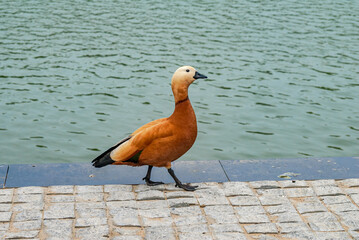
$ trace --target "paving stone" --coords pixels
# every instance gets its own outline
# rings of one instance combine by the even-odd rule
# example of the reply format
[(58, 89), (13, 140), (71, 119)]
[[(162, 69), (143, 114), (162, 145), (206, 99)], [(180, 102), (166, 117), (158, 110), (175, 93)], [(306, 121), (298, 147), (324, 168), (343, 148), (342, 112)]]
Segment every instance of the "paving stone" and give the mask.
[(122, 207), (131, 208), (137, 209), (138, 205), (136, 201), (116, 201), (114, 202), (106, 202), (106, 205), (109, 209), (124, 208)]
[(273, 195), (266, 196), (264, 195), (265, 196), (260, 196), (259, 199), (262, 205), (265, 206), (269, 206), (285, 204), (290, 204), (290, 203), (287, 197), (280, 195), (277, 196)]
[(128, 236), (116, 236), (113, 238), (111, 239), (114, 240), (140, 240), (144, 239), (140, 236), (132, 236), (126, 235)]
[(75, 197), (72, 195), (50, 195), (48, 196), (49, 202), (56, 203), (69, 202), (73, 202), (75, 201)]
[(319, 196), (333, 196), (344, 195), (344, 193), (341, 188), (340, 188), (336, 186), (316, 186), (318, 187), (314, 187), (314, 189), (315, 193)]
[(0, 195), (0, 202), (1, 204), (8, 203), (12, 203), (13, 197), (13, 195), (9, 195), (11, 194), (7, 195)]
[(113, 217), (113, 223), (115, 226), (126, 227), (137, 227), (141, 226), (139, 219), (137, 215), (131, 216), (125, 216), (117, 215)]
[(215, 233), (215, 238), (213, 239), (220, 240), (247, 240), (246, 236), (242, 233), (234, 232), (228, 232), (226, 233)]
[(8, 188), (4, 189), (0, 189), (0, 196), (5, 195), (12, 195), (14, 191), (14, 189), (12, 188)]
[[(170, 185), (164, 184), (153, 186), (148, 186), (144, 184), (140, 184), (142, 185), (135, 185), (133, 186), (134, 190), (136, 193), (144, 191), (155, 190), (162, 190), (162, 191), (167, 189), (167, 187), (170, 188), (172, 188)], [(173, 183), (173, 191), (174, 190), (178, 190), (179, 189), (175, 187)]]
[(317, 238), (313, 232), (309, 231), (298, 231), (296, 232), (292, 232), (287, 234), (283, 234), (282, 237), (284, 237), (286, 239), (298, 239), (303, 240), (301, 239), (313, 240), (317, 240)]
[(0, 222), (9, 222), (11, 218), (12, 214), (12, 212), (0, 212)]
[(206, 224), (194, 224), (190, 225), (186, 225), (178, 226), (177, 228), (177, 232), (184, 233), (198, 232), (199, 233), (205, 233), (209, 232), (208, 228)]
[(44, 200), (44, 195), (42, 194), (15, 194), (14, 198), (14, 202), (17, 203), (35, 202), (43, 202)]
[(341, 203), (337, 204), (327, 205), (328, 208), (335, 213), (344, 212), (355, 211), (359, 211), (359, 208), (355, 205), (350, 202), (346, 202), (348, 203)]
[(91, 218), (77, 218), (75, 222), (75, 227), (86, 227), (100, 225), (106, 225), (107, 223), (107, 218), (98, 218), (95, 217)]
[(120, 234), (121, 235), (127, 235), (131, 236), (140, 235), (142, 234), (142, 228), (140, 227), (115, 227), (114, 226), (113, 231)]
[(109, 196), (107, 197), (107, 201), (122, 201), (135, 200), (135, 196), (133, 192), (115, 192), (111, 191), (110, 193), (109, 191)]
[(0, 222), (0, 231), (7, 231), (9, 229), (10, 225), (10, 223), (8, 222)]
[(320, 240), (336, 240), (351, 239), (347, 232), (317, 232), (316, 235), (317, 239)]
[(118, 216), (119, 217), (123, 216), (124, 217), (131, 217), (138, 216), (138, 211), (137, 209), (123, 207), (119, 208), (109, 209), (109, 214), (114, 217)]
[(229, 200), (232, 205), (237, 206), (247, 206), (260, 205), (260, 203), (257, 197), (253, 196), (237, 196), (233, 197), (228, 197)]
[(199, 193), (195, 192), (195, 194), (197, 197), (198, 201), (201, 206), (218, 205), (219, 205), (230, 204), (225, 196), (225, 195), (223, 190), (219, 191), (212, 191), (214, 192), (209, 191), (208, 192), (207, 190), (208, 189), (197, 192)]
[(359, 193), (359, 187), (355, 187), (357, 188), (344, 188), (343, 190), (346, 194), (351, 196), (356, 195), (358, 195)]
[(46, 235), (50, 238), (51, 237), (56, 237), (60, 239), (66, 239), (70, 237), (72, 237), (72, 230), (73, 220), (69, 220), (68, 219), (64, 220), (45, 220), (43, 221), (44, 225), (44, 231)]
[(193, 239), (200, 240), (211, 240), (213, 239), (210, 234), (206, 234), (198, 233), (194, 232), (196, 233), (179, 233), (178, 236), (179, 236), (179, 240), (195, 240)]
[(99, 185), (101, 186), (93, 186), (89, 185), (87, 186), (75, 186), (75, 189), (76, 193), (103, 193), (103, 186)]
[(295, 213), (297, 212), (293, 205), (289, 204), (283, 204), (279, 205), (269, 206), (266, 207), (266, 211), (270, 214), (274, 214), (289, 213)]
[(359, 194), (355, 194), (357, 195), (351, 195), (351, 199), (359, 206)]
[(155, 227), (151, 226), (145, 228), (145, 239), (148, 240), (174, 240), (176, 239), (172, 228), (164, 227)]
[(353, 239), (358, 240), (359, 240), (359, 232), (357, 231), (349, 230), (348, 232), (351, 236)]
[(26, 231), (10, 232), (6, 232), (5, 235), (5, 239), (25, 239), (34, 238), (38, 236), (39, 232), (38, 230), (33, 230), (35, 231)]
[(316, 187), (319, 186), (337, 186), (336, 182), (334, 181), (336, 180), (330, 179), (322, 179), (324, 180), (320, 180), (310, 181), (310, 183), (311, 185)]
[(106, 218), (107, 215), (106, 210), (107, 209), (101, 209), (99, 208), (95, 209), (85, 208), (81, 208), (76, 210), (77, 213), (79, 218), (94, 218), (92, 217), (99, 218)]
[(104, 192), (132, 192), (132, 185), (104, 185)]
[(298, 202), (296, 206), (297, 209), (300, 214), (310, 213), (323, 212), (327, 211), (327, 210), (324, 205), (323, 205), (319, 202)]
[(9, 212), (11, 208), (12, 205), (9, 203), (3, 203), (5, 204), (1, 203), (0, 204), (0, 212)]
[(355, 231), (359, 231), (359, 212), (357, 211), (353, 211), (355, 212), (347, 212), (343, 213), (340, 217), (342, 221), (341, 221), (343, 225), (347, 226), (350, 230)]
[(179, 216), (187, 216), (200, 215), (202, 214), (201, 210), (199, 206), (187, 206), (189, 207), (184, 207), (170, 208), (170, 210), (171, 214)]
[(174, 222), (176, 226), (190, 225), (193, 224), (205, 224), (207, 222), (203, 215), (198, 215), (196, 216), (186, 216), (182, 217), (182, 216), (174, 218), (173, 221)]
[(241, 226), (242, 225), (236, 224), (211, 224), (210, 227), (211, 231), (214, 232), (218, 233), (233, 232), (238, 232), (243, 233), (244, 231)]
[(106, 208), (106, 203), (104, 202), (76, 202), (75, 205), (75, 209), (102, 209)]
[(280, 186), (278, 182), (276, 181), (254, 181), (249, 183), (253, 188), (258, 189), (271, 189), (280, 188)]
[(280, 233), (282, 234), (295, 232), (300, 231), (310, 231), (308, 225), (303, 222), (291, 222), (289, 223), (277, 223), (277, 227), (278, 227)]
[(150, 200), (146, 201), (136, 201), (136, 207), (139, 209), (146, 209), (163, 208), (168, 208), (168, 204), (167, 201), (163, 200)]
[(303, 180), (285, 180), (283, 181), (279, 181), (279, 183), (280, 187), (285, 188), (307, 188), (309, 186), (307, 182)]
[(193, 192), (183, 191), (176, 191), (172, 192), (166, 192), (165, 194), (167, 199), (171, 199), (184, 198), (195, 198), (195, 196)]
[(284, 189), (257, 189), (256, 191), (258, 195), (265, 195), (269, 196), (267, 195), (280, 196), (285, 196), (285, 192)]
[(347, 203), (351, 202), (349, 198), (348, 197), (343, 195), (338, 195), (340, 196), (323, 196), (319, 198), (323, 201), (324, 204), (329, 205), (336, 204)]
[(142, 209), (138, 211), (138, 214), (143, 217), (152, 218), (156, 218), (171, 217), (170, 210), (167, 208), (163, 208), (159, 209), (148, 209), (144, 210)]
[(149, 227), (157, 227), (162, 226), (171, 227), (172, 225), (172, 219), (171, 217), (159, 218), (153, 218), (141, 217), (142, 221), (144, 226)]
[(83, 193), (79, 193), (75, 195), (75, 198), (77, 202), (85, 201), (98, 202), (104, 201), (104, 194), (101, 192), (87, 192)]
[(267, 215), (261, 214), (239, 214), (238, 219), (239, 217), (239, 222), (242, 224), (261, 223), (270, 223), (270, 221)]
[(75, 229), (75, 235), (77, 238), (86, 239), (99, 239), (102, 237), (106, 237), (106, 239), (109, 235), (109, 226), (105, 225), (99, 225), (97, 226), (92, 226), (84, 228), (81, 228)]
[(34, 187), (30, 186), (32, 187), (21, 187), (17, 188), (16, 193), (19, 194), (42, 194), (44, 193), (44, 189), (46, 188), (42, 187)]
[(164, 200), (165, 198), (165, 197), (163, 192), (158, 190), (151, 190), (147, 191), (139, 192), (137, 195), (137, 199), (138, 201), (145, 200)]
[(306, 214), (306, 218), (308, 222), (310, 227), (315, 231), (322, 231), (320, 232), (327, 231), (344, 231), (344, 230), (334, 215), (328, 212), (325, 212), (321, 213), (314, 213)]
[(295, 212), (291, 213), (287, 213), (289, 212), (285, 213), (277, 214), (275, 215), (276, 219), (276, 222), (281, 223), (289, 223), (302, 222), (302, 219), (299, 214)]
[(41, 220), (42, 218), (42, 212), (39, 210), (24, 210), (24, 211), (16, 213), (14, 220), (15, 221), (24, 221), (37, 220)]
[(21, 203), (13, 204), (12, 212), (20, 212), (26, 210), (43, 210), (45, 205), (44, 202), (30, 202), (28, 203)]
[(170, 199), (166, 201), (168, 202), (170, 208), (188, 207), (189, 206), (197, 205), (199, 204), (196, 198), (178, 198), (174, 199)]
[(260, 214), (266, 214), (266, 212), (263, 207), (259, 205), (260, 206), (246, 206), (236, 207), (234, 208), (237, 214), (242, 215), (247, 215), (251, 214), (255, 215)]
[(253, 196), (254, 194), (254, 193), (247, 183), (241, 182), (226, 182), (222, 184), (225, 195), (226, 196)]
[(74, 203), (56, 203), (49, 206), (48, 210), (45, 210), (44, 213), (44, 219), (58, 219), (75, 218)]
[(250, 234), (274, 234), (278, 233), (278, 231), (275, 225), (276, 224), (270, 223), (261, 223), (259, 224), (245, 225), (244, 227), (246, 231)]
[(41, 219), (37, 220), (28, 221), (20, 222), (13, 222), (13, 227), (18, 230), (20, 231), (25, 230), (23, 231), (30, 230), (39, 230), (41, 229), (41, 225), (42, 223)]
[(288, 189), (284, 189), (284, 192), (287, 197), (292, 198), (304, 197), (315, 196), (314, 190), (311, 188), (290, 188)]
[(74, 186), (72, 185), (63, 185), (59, 186), (49, 186), (47, 189), (47, 194), (73, 194), (74, 192)]
[(354, 178), (356, 179), (347, 179), (339, 181), (339, 183), (340, 183), (347, 187), (359, 187), (359, 178)]

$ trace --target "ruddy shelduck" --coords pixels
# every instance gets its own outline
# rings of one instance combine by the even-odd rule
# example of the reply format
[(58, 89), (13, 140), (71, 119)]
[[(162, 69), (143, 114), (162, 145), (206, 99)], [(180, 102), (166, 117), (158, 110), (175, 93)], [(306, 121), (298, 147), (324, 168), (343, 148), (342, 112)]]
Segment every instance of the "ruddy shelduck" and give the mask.
[(155, 182), (150, 180), (152, 167), (166, 167), (169, 173), (176, 183), (176, 186), (188, 191), (194, 191), (197, 186), (191, 186), (187, 184), (182, 184), (175, 174), (171, 167), (171, 163), (180, 157), (190, 149), (194, 143), (197, 136), (197, 123), (195, 113), (188, 97), (188, 88), (195, 80), (207, 77), (196, 71), (193, 67), (188, 66), (184, 66), (177, 69), (172, 78), (171, 85), (175, 102), (175, 107), (174, 111), (170, 117), (158, 119), (148, 123), (139, 128), (126, 138), (107, 150), (92, 161), (94, 167), (102, 167), (108, 164), (138, 166), (148, 165), (148, 170), (146, 175), (143, 179), (147, 185), (152, 186), (164, 183), (162, 182)]

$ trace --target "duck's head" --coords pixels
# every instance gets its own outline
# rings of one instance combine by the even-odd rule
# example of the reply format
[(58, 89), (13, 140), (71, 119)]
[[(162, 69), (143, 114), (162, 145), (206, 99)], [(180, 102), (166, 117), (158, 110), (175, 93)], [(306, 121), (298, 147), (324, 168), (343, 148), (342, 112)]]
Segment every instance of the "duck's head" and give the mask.
[(187, 87), (197, 79), (203, 78), (207, 78), (206, 76), (201, 74), (196, 71), (196, 69), (190, 66), (182, 66), (176, 70), (172, 78), (172, 86), (183, 86)]

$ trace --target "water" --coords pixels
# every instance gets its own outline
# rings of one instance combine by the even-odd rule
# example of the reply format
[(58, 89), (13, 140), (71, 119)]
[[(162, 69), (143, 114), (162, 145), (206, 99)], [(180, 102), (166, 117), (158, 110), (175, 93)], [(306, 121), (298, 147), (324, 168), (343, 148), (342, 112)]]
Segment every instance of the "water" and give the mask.
[(171, 115), (174, 106), (169, 80), (178, 66), (191, 65), (210, 78), (191, 85), (189, 93), (198, 118), (199, 135), (194, 146), (182, 159), (195, 160), (271, 158), (315, 156), (358, 156), (359, 130), (359, 69), (359, 1), (293, 1), (183, 1), (24, 1), (0, 1), (0, 163), (87, 162), (146, 122)]

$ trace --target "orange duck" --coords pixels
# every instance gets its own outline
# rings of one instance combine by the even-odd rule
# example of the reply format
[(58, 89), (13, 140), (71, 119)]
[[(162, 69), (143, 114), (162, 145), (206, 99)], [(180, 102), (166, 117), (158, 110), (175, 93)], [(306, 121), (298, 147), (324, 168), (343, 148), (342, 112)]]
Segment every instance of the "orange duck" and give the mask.
[(207, 77), (197, 72), (193, 67), (187, 66), (183, 66), (176, 70), (172, 78), (171, 85), (174, 96), (175, 104), (175, 108), (173, 113), (170, 117), (158, 119), (148, 123), (139, 128), (126, 138), (107, 150), (92, 161), (94, 167), (102, 167), (110, 164), (117, 165), (124, 165), (137, 166), (148, 165), (148, 170), (146, 175), (143, 179), (147, 185), (152, 186), (164, 183), (162, 182), (155, 182), (150, 180), (151, 172), (153, 167), (166, 167), (169, 173), (176, 183), (176, 186), (188, 191), (194, 191), (197, 186), (191, 186), (187, 184), (182, 184), (175, 174), (171, 167), (171, 162), (179, 158), (191, 148), (195, 141), (197, 134), (197, 125), (195, 113), (188, 97), (188, 88), (196, 79), (207, 78)]

